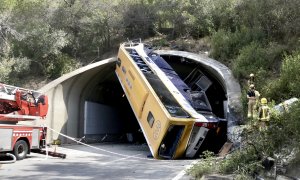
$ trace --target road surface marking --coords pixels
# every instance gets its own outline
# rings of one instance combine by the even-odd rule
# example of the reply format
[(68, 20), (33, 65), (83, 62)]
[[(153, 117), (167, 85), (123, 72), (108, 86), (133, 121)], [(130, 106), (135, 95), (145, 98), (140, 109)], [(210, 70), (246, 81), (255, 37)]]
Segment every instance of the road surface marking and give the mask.
[(192, 167), (192, 166), (198, 162), (198, 160), (194, 160), (196, 161), (193, 161), (190, 165), (186, 166), (184, 170), (180, 171), (172, 180), (180, 180), (186, 173), (185, 174), (186, 170), (187, 170)]

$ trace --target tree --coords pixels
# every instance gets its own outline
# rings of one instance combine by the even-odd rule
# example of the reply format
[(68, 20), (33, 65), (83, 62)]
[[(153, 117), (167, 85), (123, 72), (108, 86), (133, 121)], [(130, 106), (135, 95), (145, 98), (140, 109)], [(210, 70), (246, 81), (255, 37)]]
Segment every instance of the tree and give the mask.
[(152, 5), (147, 3), (143, 1), (132, 2), (124, 1), (123, 1), (119, 4), (118, 9), (121, 15), (121, 20), (120, 22), (121, 28), (124, 28), (124, 38), (132, 39), (141, 38), (143, 39), (152, 36), (154, 33), (154, 25), (156, 20), (156, 16), (155, 11), (156, 11)]

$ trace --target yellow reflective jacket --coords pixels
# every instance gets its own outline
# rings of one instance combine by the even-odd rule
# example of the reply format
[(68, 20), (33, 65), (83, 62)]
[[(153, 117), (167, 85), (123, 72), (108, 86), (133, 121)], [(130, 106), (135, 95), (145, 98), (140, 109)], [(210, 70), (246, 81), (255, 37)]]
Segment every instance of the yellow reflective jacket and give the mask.
[(270, 119), (270, 110), (268, 106), (267, 105), (263, 105), (259, 108), (258, 115), (258, 119), (262, 121), (269, 121)]

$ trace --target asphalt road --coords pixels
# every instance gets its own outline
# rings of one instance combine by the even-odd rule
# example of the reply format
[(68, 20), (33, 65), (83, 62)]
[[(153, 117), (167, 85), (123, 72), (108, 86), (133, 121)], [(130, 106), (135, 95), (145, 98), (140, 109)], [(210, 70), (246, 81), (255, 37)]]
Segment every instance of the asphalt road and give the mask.
[(57, 152), (68, 154), (66, 159), (62, 159), (34, 153), (31, 153), (26, 159), (10, 164), (4, 164), (0, 165), (0, 179), (10, 179), (19, 180), (28, 179), (32, 180), (37, 179), (96, 179), (103, 180), (107, 179), (112, 180), (128, 179), (154, 180), (152, 179), (179, 180), (186, 180), (191, 178), (185, 174), (185, 170), (196, 160), (156, 160), (152, 158), (146, 158), (150, 153), (147, 145), (110, 144), (95, 144), (93, 148), (81, 145), (70, 145), (57, 148)]

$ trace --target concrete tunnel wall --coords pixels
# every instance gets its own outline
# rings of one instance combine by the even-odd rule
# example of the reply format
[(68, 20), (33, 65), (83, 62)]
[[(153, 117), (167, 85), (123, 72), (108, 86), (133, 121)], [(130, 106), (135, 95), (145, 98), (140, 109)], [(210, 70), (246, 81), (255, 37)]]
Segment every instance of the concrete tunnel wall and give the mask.
[[(115, 75), (114, 71), (115, 67), (116, 58), (114, 57), (85, 66), (67, 74), (49, 83), (40, 89), (39, 91), (46, 94), (49, 99), (49, 107), (48, 114), (45, 120), (41, 120), (34, 123), (37, 125), (45, 124), (56, 131), (72, 137), (78, 138), (83, 136), (84, 120), (84, 102), (96, 86), (96, 83), (103, 82), (108, 79), (113, 79)], [(226, 91), (228, 102), (228, 108), (227, 117), (229, 124), (236, 124), (241, 117), (241, 106), (240, 99), (241, 93), (240, 86), (234, 78), (229, 68), (214, 60), (202, 55), (179, 51), (174, 51), (160, 50), (156, 52), (162, 55), (179, 56), (196, 61), (216, 76)], [(60, 135), (48, 129), (47, 141), (50, 142), (54, 139), (58, 138)], [(63, 139), (63, 143), (72, 143), (69, 140)]]
[[(86, 98), (91, 92), (95, 86), (94, 82), (99, 82), (104, 81), (111, 76), (114, 75), (114, 70), (116, 58), (109, 58), (96, 63), (91, 64), (76, 70), (61, 77), (49, 83), (40, 89), (39, 91), (46, 94), (49, 100), (49, 108), (47, 116), (44, 123), (43, 120), (39, 121), (39, 124), (46, 123), (46, 125), (54, 130), (72, 137), (83, 137), (84, 116), (84, 103)], [(47, 139), (50, 140), (56, 139), (60, 135), (48, 129)]]

